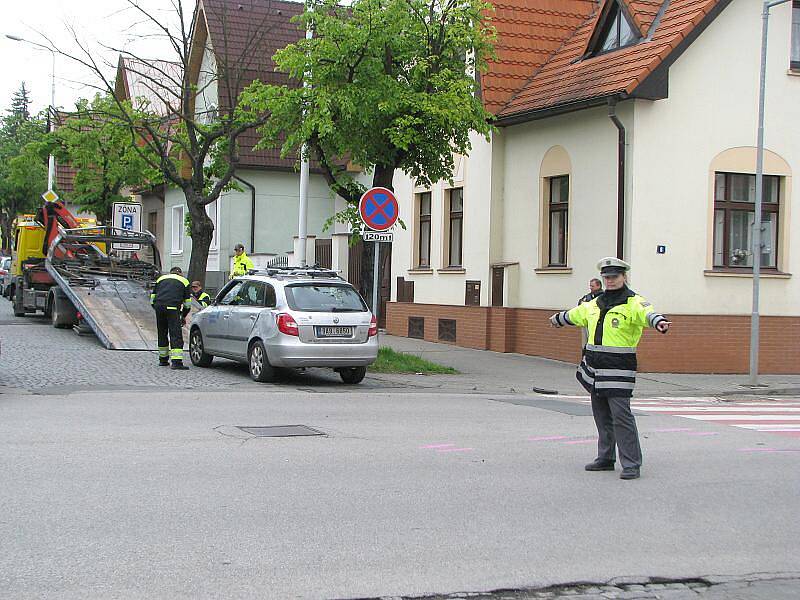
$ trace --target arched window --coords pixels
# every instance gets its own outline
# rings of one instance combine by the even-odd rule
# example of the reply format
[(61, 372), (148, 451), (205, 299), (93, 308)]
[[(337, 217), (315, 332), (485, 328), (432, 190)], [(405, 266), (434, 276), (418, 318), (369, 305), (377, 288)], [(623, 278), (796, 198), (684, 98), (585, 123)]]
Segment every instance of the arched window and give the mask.
[[(711, 203), (713, 207), (711, 234), (712, 245), (711, 267), (716, 270), (750, 271), (753, 265), (752, 231), (755, 218), (756, 180), (756, 149), (751, 147), (727, 149), (712, 160), (711, 171), (712, 182)], [(784, 231), (787, 222), (788, 197), (791, 191), (791, 171), (786, 161), (773, 152), (765, 151), (762, 203), (762, 244), (760, 266), (767, 270), (780, 270), (787, 240)]]
[(567, 267), (569, 263), (569, 217), (571, 193), (571, 161), (565, 149), (560, 146), (554, 146), (545, 153), (540, 169), (540, 205), (542, 209), (540, 213), (541, 230), (540, 263), (542, 267)]

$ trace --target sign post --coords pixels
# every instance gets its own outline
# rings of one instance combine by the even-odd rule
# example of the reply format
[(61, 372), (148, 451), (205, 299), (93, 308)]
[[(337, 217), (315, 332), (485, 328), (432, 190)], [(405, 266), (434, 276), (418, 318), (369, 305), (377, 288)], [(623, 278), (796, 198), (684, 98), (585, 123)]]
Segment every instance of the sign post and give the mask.
[[(126, 202), (118, 202), (113, 204), (113, 215), (112, 224), (114, 228), (119, 229), (127, 230), (132, 232), (141, 233), (142, 229), (142, 206), (140, 203)], [(112, 243), (112, 249), (117, 250), (140, 250), (140, 244), (116, 243)]]
[(399, 216), (399, 208), (396, 198), (391, 190), (381, 187), (375, 187), (366, 191), (362, 196), (359, 203), (359, 214), (365, 228), (362, 232), (362, 237), (365, 242), (374, 242), (374, 250), (372, 300), (372, 311), (377, 320), (379, 311), (378, 289), (379, 283), (379, 268), (380, 242), (392, 243), (394, 234), (389, 230), (394, 227)]

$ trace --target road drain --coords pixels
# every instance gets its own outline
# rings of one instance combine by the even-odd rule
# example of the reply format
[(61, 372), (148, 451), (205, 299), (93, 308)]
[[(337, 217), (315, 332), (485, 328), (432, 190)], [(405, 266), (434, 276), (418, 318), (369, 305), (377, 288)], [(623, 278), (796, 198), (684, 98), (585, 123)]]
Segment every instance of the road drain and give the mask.
[(257, 437), (287, 437), (310, 436), (315, 436), (326, 435), (323, 432), (304, 425), (283, 425), (281, 426), (237, 426), (237, 428), (247, 433)]

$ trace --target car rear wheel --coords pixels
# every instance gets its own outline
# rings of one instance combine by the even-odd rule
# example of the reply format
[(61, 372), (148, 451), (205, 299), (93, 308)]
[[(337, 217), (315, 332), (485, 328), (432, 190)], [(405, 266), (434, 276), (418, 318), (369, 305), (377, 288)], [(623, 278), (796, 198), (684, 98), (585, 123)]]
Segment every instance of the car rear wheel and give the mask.
[(362, 366), (363, 367), (358, 367), (344, 368), (339, 370), (340, 377), (345, 384), (357, 384), (363, 381), (366, 374), (367, 368)]
[(204, 351), (204, 345), (202, 335), (199, 329), (195, 328), (191, 331), (189, 343), (189, 353), (191, 361), (195, 366), (202, 367), (207, 367), (211, 365), (214, 357)]
[(261, 382), (270, 382), (274, 380), (275, 374), (275, 370), (270, 364), (268, 360), (266, 350), (263, 344), (260, 340), (255, 340), (251, 345), (248, 351), (248, 363), (250, 376), (254, 381)]

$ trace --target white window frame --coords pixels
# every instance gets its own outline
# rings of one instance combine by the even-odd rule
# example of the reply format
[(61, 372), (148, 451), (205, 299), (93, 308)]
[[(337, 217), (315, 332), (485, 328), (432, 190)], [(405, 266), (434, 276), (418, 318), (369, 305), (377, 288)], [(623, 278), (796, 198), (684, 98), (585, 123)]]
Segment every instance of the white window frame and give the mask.
[[(171, 208), (171, 255), (179, 255), (183, 253), (183, 239), (185, 235), (184, 227), (185, 217), (185, 206), (181, 205), (176, 205)], [(177, 231), (176, 228), (176, 222), (177, 224)]]

